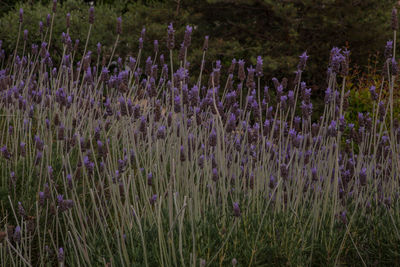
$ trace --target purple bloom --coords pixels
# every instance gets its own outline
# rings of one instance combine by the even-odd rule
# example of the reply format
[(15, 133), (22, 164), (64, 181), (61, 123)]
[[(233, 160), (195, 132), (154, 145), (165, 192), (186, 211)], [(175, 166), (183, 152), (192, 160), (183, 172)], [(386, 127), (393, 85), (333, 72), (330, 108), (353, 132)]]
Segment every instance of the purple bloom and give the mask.
[(375, 101), (378, 99), (378, 94), (376, 92), (376, 88), (375, 86), (371, 86), (369, 89), (371, 96), (372, 100)]
[(184, 38), (183, 45), (186, 49), (187, 48), (190, 46), (191, 42), (191, 36), (193, 28), (191, 26), (187, 25), (186, 28)]
[(359, 177), (360, 185), (365, 186), (367, 182), (367, 176), (366, 172), (367, 170), (366, 168), (362, 168), (359, 174)]
[(149, 186), (152, 186), (153, 184), (153, 174), (150, 172), (147, 176), (147, 182)]
[(55, 13), (56, 13), (57, 4), (57, 0), (53, 0), (52, 12)]
[(398, 29), (398, 19), (397, 10), (398, 9), (394, 8), (392, 10), (392, 17), (391, 24), (392, 30), (397, 31)]
[(215, 147), (217, 144), (217, 134), (214, 128), (213, 128), (210, 135), (209, 136), (209, 144), (211, 147)]
[(398, 66), (397, 62), (393, 57), (391, 62), (392, 64), (392, 74), (393, 76), (397, 76), (398, 72)]
[(40, 191), (39, 194), (39, 205), (44, 206), (45, 196), (44, 192)]
[(258, 56), (257, 58), (257, 62), (255, 72), (256, 72), (256, 76), (259, 77), (263, 76), (263, 61), (261, 57), (262, 56)]
[(208, 49), (209, 36), (205, 36), (204, 42), (203, 45), (203, 51), (209, 50)]
[(4, 146), (0, 148), (0, 151), (5, 159), (8, 160), (10, 160), (12, 156), (12, 154), (7, 150), (7, 146)]
[(157, 194), (154, 194), (150, 199), (150, 204), (153, 205), (154, 205), (157, 199)]
[(24, 208), (23, 207), (21, 203), (22, 202), (18, 202), (18, 213), (21, 217), (25, 218), (27, 215)]
[(66, 15), (66, 27), (69, 28), (70, 28), (70, 19), (71, 15), (72, 14), (68, 13)]
[(23, 37), (24, 41), (27, 41), (28, 37), (28, 31), (26, 28), (23, 33)]
[(61, 205), (64, 200), (63, 197), (63, 195), (57, 195), (57, 201), (58, 205)]
[(66, 178), (69, 189), (72, 189), (73, 185), (72, 182), (72, 178), (71, 174), (67, 174)]
[(385, 59), (388, 59), (392, 57), (393, 43), (393, 42), (394, 41), (391, 40), (387, 41), (385, 48), (384, 55)]
[(212, 171), (212, 180), (215, 182), (217, 182), (219, 178), (219, 176), (217, 168), (213, 168)]
[(173, 49), (175, 45), (175, 41), (174, 37), (175, 29), (174, 31), (173, 26), (171, 22), (169, 26), (168, 25), (167, 34), (167, 47), (170, 51), (171, 50)]
[(14, 231), (13, 238), (14, 242), (19, 243), (20, 243), (21, 239), (21, 230), (20, 226), (17, 226)]
[(180, 159), (183, 163), (186, 159), (185, 150), (184, 151), (184, 146), (181, 146), (180, 149)]
[(143, 49), (143, 39), (141, 36), (139, 39), (139, 49)]
[(309, 57), (305, 51), (299, 58), (300, 58), (297, 68), (298, 70), (303, 71), (304, 71), (306, 64), (307, 60)]
[(166, 127), (164, 126), (160, 126), (158, 129), (157, 134), (157, 138), (160, 139), (164, 139), (166, 134)]
[(245, 63), (245, 61), (241, 59), (240, 59), (238, 63), (239, 65), (238, 76), (240, 81), (243, 82), (245, 80), (246, 76), (244, 67)]
[(116, 31), (118, 35), (122, 34), (122, 18), (120, 17), (117, 18)]
[(94, 8), (92, 5), (89, 10), (89, 24), (93, 24), (94, 22)]
[(154, 52), (157, 53), (158, 53), (159, 49), (159, 45), (158, 40), (154, 40)]
[(141, 115), (139, 127), (139, 131), (143, 133), (144, 135), (146, 132), (146, 123), (147, 121), (146, 117), (142, 116)]
[(23, 21), (23, 10), (24, 9), (20, 8), (19, 13), (19, 22), (22, 23)]
[(60, 247), (58, 253), (57, 257), (58, 261), (58, 262), (62, 263), (60, 262), (64, 262), (65, 258), (64, 251), (62, 247)]
[(201, 169), (204, 167), (204, 159), (205, 159), (204, 155), (200, 155), (198, 159), (198, 164)]
[(240, 217), (241, 215), (240, 207), (239, 206), (238, 202), (234, 202), (233, 205), (233, 212), (235, 217)]
[(332, 91), (330, 87), (328, 87), (325, 92), (325, 104), (329, 104), (332, 100)]
[(47, 14), (46, 21), (46, 26), (49, 27), (50, 27), (51, 19), (51, 15), (49, 14)]

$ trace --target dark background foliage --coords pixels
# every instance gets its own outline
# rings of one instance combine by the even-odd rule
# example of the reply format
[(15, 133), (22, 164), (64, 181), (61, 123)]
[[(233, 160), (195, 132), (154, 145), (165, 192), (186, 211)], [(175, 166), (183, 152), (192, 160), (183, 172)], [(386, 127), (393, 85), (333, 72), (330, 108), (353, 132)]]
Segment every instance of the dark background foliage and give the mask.
[[(201, 48), (205, 34), (210, 36), (209, 64), (218, 59), (227, 67), (233, 58), (246, 60), (247, 65), (254, 64), (258, 55), (263, 57), (267, 77), (277, 76), (279, 78), (292, 75), (298, 61), (298, 56), (305, 50), (310, 56), (304, 79), (316, 89), (325, 87), (326, 66), (329, 58), (329, 51), (333, 46), (346, 47), (351, 50), (351, 66), (367, 66), (369, 55), (383, 50), (386, 41), (392, 38), (390, 27), (390, 12), (395, 2), (391, 0), (239, 0), (146, 0), (141, 1), (105, 0), (95, 2), (97, 23), (94, 28), (89, 48), (94, 52), (96, 43), (100, 40), (105, 48), (111, 50), (115, 37), (115, 25), (116, 17), (123, 16), (123, 35), (116, 54), (122, 57), (136, 54), (138, 40), (142, 26), (147, 28), (145, 47), (149, 53), (152, 49), (152, 39), (159, 39), (162, 49), (165, 49), (166, 26), (172, 21), (177, 32), (176, 48), (183, 39), (184, 25), (189, 24), (194, 26), (193, 47), (189, 56), (193, 72), (200, 66)], [(46, 21), (46, 13), (51, 13), (51, 1), (24, 1), (2, 0), (0, 11), (0, 39), (8, 53), (14, 49), (18, 27), (18, 8), (23, 7), (26, 13), (24, 27), (30, 31), (30, 42), (40, 42), (38, 31), (38, 20)], [(54, 38), (58, 40), (65, 29), (65, 14), (69, 11), (72, 15), (72, 25), (71, 34), (73, 38), (81, 39), (81, 46), (87, 32), (87, 12), (90, 1), (74, 0), (61, 0), (56, 19)], [(61, 54), (61, 42), (54, 42), (56, 50)]]

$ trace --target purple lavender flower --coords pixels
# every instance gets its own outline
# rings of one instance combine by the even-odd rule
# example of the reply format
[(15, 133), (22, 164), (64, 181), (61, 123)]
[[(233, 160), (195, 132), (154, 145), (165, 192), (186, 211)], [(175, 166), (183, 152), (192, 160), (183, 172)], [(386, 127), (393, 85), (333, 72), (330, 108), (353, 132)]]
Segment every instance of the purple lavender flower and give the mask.
[(12, 154), (8, 151), (7, 146), (4, 146), (0, 148), (0, 152), (1, 152), (3, 157), (7, 160), (10, 160), (12, 156)]
[(383, 118), (386, 112), (385, 109), (385, 103), (382, 101), (380, 101), (378, 105), (378, 113), (380, 117), (381, 120), (383, 120)]
[(209, 136), (209, 144), (211, 147), (215, 147), (217, 144), (217, 134), (214, 128), (213, 128), (210, 135)]
[(392, 10), (392, 17), (391, 24), (392, 30), (397, 31), (398, 29), (398, 19), (397, 10), (398, 9), (394, 8)]
[(158, 53), (159, 49), (159, 45), (158, 40), (154, 40), (153, 45), (154, 43), (154, 52), (157, 53)]
[(169, 26), (168, 25), (167, 34), (167, 47), (170, 51), (171, 50), (173, 49), (175, 45), (175, 41), (174, 37), (175, 29), (174, 31), (173, 26), (171, 22)]
[(343, 224), (347, 224), (347, 213), (348, 212), (344, 211), (342, 212), (341, 212), (339, 217)]
[(59, 194), (61, 195), (57, 195), (57, 201), (58, 205), (61, 205), (64, 200), (63, 195)]
[(255, 70), (251, 65), (248, 69), (247, 67), (248, 74), (246, 82), (246, 86), (250, 89), (254, 89), (255, 87), (254, 76)]
[(306, 65), (307, 59), (310, 57), (307, 54), (307, 52), (305, 52), (298, 58), (300, 58), (297, 68), (298, 70), (303, 71), (304, 71)]
[(27, 216), (26, 212), (21, 203), (22, 202), (18, 202), (18, 213), (21, 217), (25, 218)]
[(257, 62), (255, 72), (256, 72), (256, 76), (259, 77), (263, 76), (263, 61), (261, 56), (258, 56), (257, 58)]
[(154, 194), (150, 199), (150, 204), (153, 205), (154, 205), (157, 200), (157, 194)]
[(391, 63), (392, 67), (392, 76), (397, 76), (398, 72), (398, 66), (397, 62), (393, 57)]
[(50, 179), (53, 179), (54, 178), (53, 173), (54, 172), (52, 166), (48, 166), (47, 169), (48, 174)]
[(15, 172), (11, 172), (10, 175), (10, 180), (11, 184), (15, 187), (17, 178), (16, 177)]
[(32, 44), (32, 53), (33, 55), (37, 55), (38, 51), (38, 45), (36, 44)]
[(57, 5), (57, 0), (53, 0), (52, 12), (55, 13), (56, 13)]
[(144, 26), (141, 31), (141, 36), (140, 37), (144, 40), (145, 40), (146, 30), (146, 29)]
[(335, 120), (332, 120), (330, 125), (328, 127), (328, 133), (327, 131), (328, 136), (335, 137), (337, 134), (337, 124)]
[(24, 41), (27, 41), (28, 37), (28, 31), (26, 28), (23, 33), (23, 37)]
[(378, 94), (376, 92), (376, 88), (375, 86), (371, 86), (369, 89), (371, 96), (372, 100), (374, 101), (378, 100)]
[(50, 27), (51, 21), (51, 15), (49, 14), (47, 14), (46, 21), (46, 27)]
[(143, 39), (141, 36), (139, 39), (139, 48), (140, 50), (143, 49)]
[(39, 193), (39, 204), (40, 206), (44, 206), (45, 202), (45, 193), (41, 191)]
[(64, 263), (65, 258), (64, 251), (62, 247), (60, 247), (58, 251), (58, 255), (57, 256), (58, 262), (62, 263), (63, 261)]
[(157, 133), (157, 138), (160, 139), (164, 139), (166, 135), (166, 127), (162, 125), (162, 126), (159, 127)]
[(23, 10), (24, 9), (20, 8), (19, 13), (19, 23), (21, 23), (22, 25), (23, 19)]
[(147, 176), (147, 182), (149, 186), (152, 186), (153, 184), (153, 174), (150, 172)]
[(242, 83), (245, 80), (246, 76), (244, 67), (245, 63), (245, 61), (241, 59), (238, 62), (239, 67), (238, 74), (239, 79)]
[(178, 95), (174, 97), (174, 110), (177, 114), (178, 113), (181, 111), (181, 103), (180, 96)]
[(66, 25), (67, 29), (70, 28), (70, 19), (71, 15), (72, 14), (68, 13), (66, 15)]
[(213, 168), (212, 171), (212, 180), (215, 182), (217, 182), (219, 178), (219, 174), (217, 168)]
[(238, 202), (234, 202), (233, 205), (233, 213), (235, 217), (240, 217), (241, 215), (240, 207), (239, 206)]
[(191, 26), (187, 25), (186, 28), (184, 38), (183, 44), (185, 48), (188, 48), (190, 46), (191, 42), (191, 36), (193, 28)]
[(332, 91), (330, 87), (328, 87), (325, 92), (325, 104), (329, 104), (332, 100)]
[(384, 55), (385, 59), (388, 59), (392, 57), (393, 43), (393, 42), (394, 41), (391, 40), (387, 41), (385, 48)]
[(198, 160), (198, 164), (201, 169), (204, 167), (204, 160), (205, 158), (203, 154), (199, 156)]
[(235, 130), (236, 126), (236, 118), (235, 114), (231, 113), (228, 120), (226, 128), (226, 131), (229, 133)]
[(118, 35), (122, 34), (122, 18), (120, 17), (117, 18), (116, 31)]
[(365, 186), (367, 182), (367, 172), (366, 174), (367, 169), (366, 168), (362, 168), (359, 174), (359, 178), (360, 184), (361, 186)]
[(209, 50), (208, 49), (209, 36), (205, 36), (204, 42), (203, 45), (203, 51)]
[(94, 8), (92, 5), (89, 10), (89, 24), (94, 24)]
[(21, 230), (20, 226), (17, 226), (14, 231), (13, 238), (14, 242), (19, 243), (20, 243), (21, 239)]
[(186, 160), (185, 149), (184, 151), (184, 146), (181, 146), (180, 149), (180, 158), (181, 162), (184, 162)]
[(66, 178), (68, 187), (70, 188), (68, 189), (72, 189), (73, 187), (72, 179), (72, 175), (71, 174), (67, 174)]
[(237, 262), (236, 258), (233, 258), (231, 262), (233, 267), (235, 267), (236, 266), (238, 262)]

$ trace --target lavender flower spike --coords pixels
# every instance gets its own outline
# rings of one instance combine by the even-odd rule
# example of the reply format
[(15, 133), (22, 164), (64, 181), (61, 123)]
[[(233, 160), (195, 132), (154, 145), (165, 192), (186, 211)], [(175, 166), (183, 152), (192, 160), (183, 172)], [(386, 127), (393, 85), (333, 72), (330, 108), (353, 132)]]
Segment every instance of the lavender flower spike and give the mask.
[(190, 46), (191, 42), (191, 36), (193, 28), (191, 26), (187, 25), (186, 28), (184, 37), (184, 41), (183, 43), (185, 48), (188, 48)]
[(58, 262), (64, 262), (65, 258), (64, 251), (62, 247), (60, 247), (58, 253), (58, 258), (57, 256)]
[(123, 18), (119, 17), (118, 16), (117, 21), (116, 31), (118, 35), (122, 34), (122, 19)]
[(90, 25), (94, 24), (94, 8), (92, 5), (89, 10), (89, 24), (92, 24)]
[(300, 60), (297, 68), (299, 69), (297, 70), (304, 71), (308, 57), (309, 57), (305, 51), (300, 57)]
[(174, 48), (175, 42), (174, 37), (175, 29), (174, 31), (173, 26), (171, 22), (169, 26), (168, 25), (167, 34), (167, 47), (170, 51), (171, 50)]
[(392, 19), (391, 24), (392, 30), (396, 31), (397, 29), (398, 31), (398, 18), (397, 9), (395, 8), (393, 8), (392, 13)]
[(233, 212), (235, 217), (239, 217), (241, 216), (240, 207), (239, 209), (239, 204), (236, 202), (234, 202), (233, 205)]
[(19, 21), (22, 25), (23, 19), (23, 10), (24, 9), (20, 8), (19, 13)]
[(69, 13), (67, 13), (66, 16), (66, 27), (69, 28), (70, 28), (70, 18), (71, 14)]

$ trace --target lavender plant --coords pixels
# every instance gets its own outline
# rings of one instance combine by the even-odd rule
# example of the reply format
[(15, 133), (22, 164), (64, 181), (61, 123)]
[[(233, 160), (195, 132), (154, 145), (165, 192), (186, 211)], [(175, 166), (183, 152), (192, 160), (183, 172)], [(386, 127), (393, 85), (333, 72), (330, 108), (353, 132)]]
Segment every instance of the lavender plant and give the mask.
[[(359, 114), (357, 126), (345, 120), (349, 104), (346, 80), (349, 74), (350, 51), (333, 47), (329, 60), (324, 114), (313, 114), (310, 89), (302, 79), (308, 60), (307, 52), (302, 54), (292, 83), (286, 78), (269, 80), (263, 72), (263, 60), (258, 56), (255, 68), (244, 60), (233, 60), (225, 82), (221, 81), (224, 66), (217, 60), (210, 66), (205, 61), (210, 38), (205, 37), (200, 73), (193, 73), (187, 60), (193, 28), (187, 25), (182, 45), (178, 48), (172, 22), (166, 29), (166, 44), (154, 42), (154, 55), (142, 55), (146, 31), (142, 29), (136, 58), (113, 58), (122, 30), (123, 18), (116, 18), (116, 39), (111, 55), (105, 55), (99, 42), (94, 54), (88, 44), (92, 27), (96, 27), (94, 7), (89, 10), (89, 28), (81, 59), (77, 61), (80, 50), (73, 46), (69, 25), (71, 14), (67, 15), (67, 31), (62, 36), (63, 47), (61, 64), (53, 64), (51, 45), (52, 25), (56, 12), (56, 0), (47, 21), (49, 32), (41, 42), (30, 49), (18, 50), (18, 41), (14, 54), (1, 58), (0, 83), (0, 184), (1, 188), (0, 261), (2, 266), (81, 266), (103, 265), (112, 266), (212, 266), (245, 263), (250, 266), (279, 265), (399, 264), (400, 218), (399, 214), (400, 124), (393, 115), (393, 90), (397, 76), (396, 49), (397, 11), (393, 11), (394, 40), (386, 45), (385, 54), (388, 59), (380, 85), (369, 90), (375, 103), (373, 110)], [(170, 63), (159, 51), (159, 44), (168, 48)], [(19, 28), (23, 30), (23, 11), (20, 10)], [(174, 57), (179, 57), (179, 66), (173, 66)], [(22, 33), (24, 43), (29, 37), (28, 33)], [(381, 96), (390, 93), (386, 103)]]

